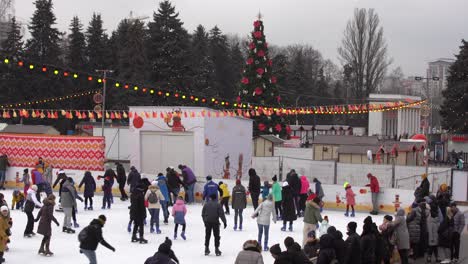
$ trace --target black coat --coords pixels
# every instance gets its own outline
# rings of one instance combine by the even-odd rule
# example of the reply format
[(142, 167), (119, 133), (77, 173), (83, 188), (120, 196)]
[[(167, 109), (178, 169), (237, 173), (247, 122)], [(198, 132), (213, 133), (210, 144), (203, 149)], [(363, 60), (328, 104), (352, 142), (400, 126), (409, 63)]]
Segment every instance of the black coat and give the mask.
[(348, 237), (345, 242), (346, 244), (346, 252), (345, 259), (344, 263), (347, 264), (361, 263), (361, 250), (360, 239), (359, 235), (354, 232), (352, 233), (348, 233)]
[(305, 244), (303, 250), (306, 255), (309, 259), (316, 257), (317, 257), (317, 251), (318, 251), (320, 247), (318, 241), (319, 240), (314, 240), (316, 241), (310, 242), (310, 241)]
[(290, 186), (286, 186), (282, 188), (282, 206), (283, 210), (282, 219), (286, 221), (295, 221), (297, 218), (294, 201), (293, 194), (292, 190)]
[(84, 183), (84, 194), (83, 192), (84, 197), (93, 197), (96, 189), (96, 183), (94, 179), (90, 173), (85, 173), (85, 175), (82, 180), (78, 187), (79, 188), (81, 188)]
[(127, 180), (127, 184), (130, 185), (130, 192), (132, 192), (135, 187), (136, 189), (137, 184), (139, 183), (141, 179), (141, 175), (140, 174), (136, 169), (132, 169), (129, 174)]
[(344, 240), (343, 239), (341, 233), (340, 235), (336, 232), (335, 232), (330, 235), (333, 237), (333, 247), (335, 251), (336, 258), (339, 264), (343, 264), (344, 262), (346, 251), (346, 244)]
[(120, 183), (125, 183), (126, 181), (126, 177), (127, 179), (125, 169), (122, 164), (118, 164), (116, 168), (117, 175), (116, 179), (117, 177), (117, 182)]
[(369, 232), (361, 236), (360, 245), (361, 243), (361, 263), (374, 263), (376, 259), (375, 253), (376, 251), (376, 238), (374, 234)]
[(51, 236), (52, 232), (51, 227), (51, 222), (54, 221), (54, 223), (58, 224), (58, 222), (56, 218), (55, 218), (53, 214), (54, 210), (55, 202), (52, 201), (48, 199), (44, 199), (43, 206), (40, 210), (36, 218), (36, 219), (40, 219), (38, 227), (37, 232), (38, 233), (45, 236)]
[(428, 179), (426, 178), (421, 182), (420, 186), (421, 190), (421, 197), (423, 198), (429, 195), (430, 193), (430, 184)]
[(256, 173), (254, 170), (253, 171), (249, 171), (249, 178), (248, 189), (250, 193), (260, 193), (261, 187), (261, 183), (260, 178)]
[(166, 179), (167, 177), (167, 185), (170, 191), (172, 189), (180, 188), (181, 185), (183, 185), (183, 183), (179, 177), (178, 177), (176, 172), (174, 170), (170, 170), (167, 174)]
[(221, 217), (222, 222), (226, 225), (226, 220), (224, 212), (222, 205), (215, 201), (211, 200), (210, 200), (203, 206), (202, 211), (202, 218), (204, 223), (207, 224), (219, 224), (219, 220)]
[(443, 221), (440, 225), (438, 229), (438, 234), (439, 242), (438, 246), (445, 248), (450, 248), (452, 243), (452, 238), (454, 230), (454, 220), (447, 217), (445, 217)]
[(130, 197), (131, 204), (130, 207), (130, 219), (139, 222), (143, 222), (146, 217), (146, 213), (145, 202), (143, 190), (140, 186), (135, 188)]
[(102, 235), (102, 229), (103, 225), (101, 221), (97, 219), (93, 219), (90, 224), (86, 227), (85, 227), (87, 230), (87, 234), (86, 239), (81, 242), (80, 243), (80, 247), (81, 249), (90, 250), (96, 250), (99, 243), (100, 243), (104, 246), (112, 250), (114, 250), (114, 248), (105, 241)]
[(176, 264), (177, 262), (170, 258), (169, 255), (160, 252), (156, 252), (155, 255), (147, 259), (144, 263), (145, 264)]
[(295, 244), (287, 249), (287, 253), (289, 253), (291, 260), (292, 258), (292, 263), (297, 264), (312, 264), (312, 263), (306, 255), (301, 249), (301, 247), (299, 244), (295, 243)]
[(296, 196), (300, 195), (301, 187), (301, 182), (299, 177), (297, 173), (293, 172), (289, 173), (286, 180), (293, 191), (293, 195)]
[(331, 264), (332, 260), (336, 259), (335, 251), (333, 247), (333, 240), (334, 240), (332, 236), (328, 234), (325, 234), (320, 237), (320, 249), (317, 260), (317, 264)]

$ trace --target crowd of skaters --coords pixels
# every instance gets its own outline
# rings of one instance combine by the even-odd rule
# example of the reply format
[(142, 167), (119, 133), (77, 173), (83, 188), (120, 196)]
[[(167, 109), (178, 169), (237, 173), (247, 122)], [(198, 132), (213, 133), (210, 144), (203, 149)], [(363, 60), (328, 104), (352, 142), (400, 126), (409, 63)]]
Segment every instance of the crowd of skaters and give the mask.
[[(451, 202), (448, 186), (442, 184), (436, 195), (430, 194), (427, 175), (423, 175), (422, 185), (415, 190), (415, 201), (408, 216), (402, 208), (394, 216), (386, 215), (380, 225), (369, 216), (364, 220), (362, 235), (356, 233), (357, 223), (352, 221), (347, 224), (347, 239), (343, 240), (343, 234), (330, 225), (326, 216), (322, 217), (324, 192), (320, 181), (315, 177), (310, 184), (306, 176), (299, 176), (293, 169), (288, 173), (284, 182), (279, 182), (276, 175), (270, 180), (262, 183), (254, 169), (250, 169), (247, 189), (238, 179), (230, 194), (227, 184), (222, 182), (215, 183), (210, 175), (206, 177), (207, 181), (204, 187), (202, 216), (205, 226), (205, 256), (210, 254), (210, 240), (213, 233), (216, 255), (220, 257), (220, 229), (227, 226), (226, 214), (230, 214), (230, 206), (234, 212), (234, 230), (242, 231), (243, 213), (247, 206), (246, 196), (250, 195), (255, 212), (248, 216), (256, 220), (258, 227), (258, 239), (245, 242), (235, 263), (263, 263), (261, 252), (269, 250), (277, 263), (389, 263), (396, 258), (402, 263), (408, 263), (409, 258), (427, 257), (427, 262), (439, 260), (439, 248), (443, 248), (452, 261), (457, 261), (459, 255), (460, 235), (464, 227), (464, 217), (455, 203)], [(103, 180), (102, 210), (110, 209), (113, 202), (112, 188), (116, 180), (118, 184), (122, 202), (130, 199), (128, 231), (132, 233), (131, 242), (148, 243), (144, 236), (144, 226), (149, 222), (150, 232), (160, 234), (159, 221), (161, 211), (164, 223), (168, 224), (169, 215), (174, 218), (174, 238), (186, 239), (186, 222), (185, 217), (188, 212), (186, 205), (195, 202), (194, 191), (196, 177), (191, 169), (183, 165), (178, 166), (179, 172), (173, 167), (167, 167), (165, 175), (160, 172), (153, 182), (138, 172), (135, 167), (131, 167), (128, 177), (122, 164), (116, 162), (116, 170), (107, 169), (103, 176), (97, 176), (97, 180)], [(51, 256), (50, 245), (52, 234), (51, 224), (60, 225), (54, 215), (56, 199), (51, 189), (59, 185), (59, 210), (64, 212), (62, 232), (75, 233), (73, 227), (79, 227), (76, 220), (77, 200), (84, 201), (84, 210), (93, 210), (93, 197), (98, 185), (90, 172), (86, 172), (77, 188), (83, 189), (84, 200), (78, 193), (73, 178), (67, 176), (63, 170), (59, 171), (56, 180), (52, 182), (51, 166), (40, 159), (31, 171), (26, 168), (20, 181), (25, 185), (23, 192), (15, 189), (11, 208), (22, 209), (29, 218), (24, 233), (25, 239), (34, 235), (34, 222), (39, 222), (37, 233), (44, 235), (37, 254)], [(102, 231), (107, 217), (102, 213), (79, 233), (80, 251), (93, 263), (97, 263), (95, 251), (99, 243), (115, 252), (113, 247), (102, 238)], [(281, 231), (293, 231), (293, 223), (303, 217), (303, 239), (301, 245), (288, 236), (284, 242), (285, 250), (278, 244), (269, 247), (270, 222), (282, 221)], [(2, 202), (0, 220), (0, 263), (4, 261), (3, 256), (8, 244), (12, 220), (4, 198), (0, 196)], [(167, 236), (154, 255), (144, 263), (179, 263), (171, 248), (172, 242)], [(372, 194), (373, 209), (370, 214), (377, 215), (379, 186), (377, 178), (369, 173), (367, 177)], [(346, 198), (346, 217), (354, 217), (355, 195), (350, 184), (345, 184)], [(130, 188), (130, 196), (124, 191), (127, 184)], [(179, 196), (182, 187), (185, 191), (185, 197)], [(35, 208), (40, 208), (35, 218), (33, 213)], [(41, 192), (45, 198), (41, 200)]]

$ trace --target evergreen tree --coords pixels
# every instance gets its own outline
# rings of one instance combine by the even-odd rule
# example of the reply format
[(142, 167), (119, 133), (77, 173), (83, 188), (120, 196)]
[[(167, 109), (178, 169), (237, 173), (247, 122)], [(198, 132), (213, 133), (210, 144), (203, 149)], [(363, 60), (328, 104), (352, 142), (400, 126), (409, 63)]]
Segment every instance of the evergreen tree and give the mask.
[(71, 33), (69, 36), (69, 45), (67, 55), (67, 60), (68, 66), (74, 69), (84, 69), (86, 62), (86, 56), (85, 52), (86, 50), (86, 46), (85, 37), (83, 32), (83, 26), (80, 22), (79, 18), (76, 15), (72, 20), (70, 25), (70, 29)]
[(232, 93), (230, 90), (230, 95), (229, 99), (234, 98), (237, 90), (238, 91), (239, 90), (238, 81), (242, 76), (242, 72), (245, 60), (240, 47), (240, 42), (236, 42), (230, 45), (230, 61), (231, 61), (229, 70), (230, 72), (230, 77), (232, 81)]
[[(272, 60), (269, 59), (268, 45), (265, 39), (263, 21), (259, 18), (254, 24), (254, 30), (251, 35), (251, 41), (249, 44), (249, 51), (243, 77), (241, 81), (241, 89), (237, 101), (244, 105), (252, 104), (258, 106), (279, 107), (280, 99), (279, 91), (276, 86), (276, 77), (272, 75)], [(290, 128), (285, 124), (285, 118), (274, 113), (270, 116), (261, 111), (259, 116), (254, 119), (254, 134), (276, 134), (283, 138), (287, 137)]]
[(108, 39), (103, 28), (103, 21), (100, 14), (94, 13), (86, 32), (86, 37), (87, 43), (86, 52), (88, 64), (88, 70), (104, 69), (104, 68), (108, 67), (108, 58), (107, 60), (109, 54), (107, 46), (108, 42)]
[(213, 89), (214, 79), (214, 64), (212, 60), (210, 55), (209, 42), (209, 38), (208, 34), (203, 26), (199, 25), (196, 29), (192, 36), (191, 55), (191, 80), (190, 85), (192, 90), (198, 94), (202, 94), (208, 97), (218, 96), (217, 90)]
[(444, 101), (440, 112), (443, 119), (443, 127), (453, 133), (468, 133), (468, 42), (462, 39), (462, 44), (460, 47), (460, 51), (458, 55), (456, 55), (456, 60), (450, 67), (449, 72), (447, 89), (443, 91)]
[(34, 13), (30, 24), (28, 27), (30, 31), (31, 37), (26, 44), (26, 56), (30, 59), (45, 63), (58, 63), (60, 52), (59, 42), (61, 34), (58, 29), (54, 27), (56, 18), (53, 12), (53, 5), (52, 0), (36, 0), (35, 3), (36, 9)]
[(22, 39), (23, 37), (21, 34), (21, 26), (16, 22), (16, 18), (14, 16), (10, 21), (6, 39), (4, 41), (1, 45), (1, 49), (2, 53), (9, 57), (16, 58), (21, 57), (23, 49), (23, 43)]
[(210, 30), (209, 36), (210, 42), (210, 52), (215, 68), (215, 72), (214, 88), (217, 90), (220, 97), (228, 99), (233, 98), (235, 93), (233, 84), (234, 84), (232, 73), (230, 69), (231, 62), (229, 45), (228, 44), (226, 35), (222, 34), (221, 30), (216, 26)]
[(148, 58), (150, 66), (150, 80), (168, 88), (175, 88), (181, 90), (186, 89), (187, 85), (189, 62), (188, 56), (189, 52), (189, 36), (187, 32), (183, 27), (183, 23), (179, 18), (179, 14), (175, 12), (175, 7), (167, 0), (160, 3), (158, 11), (153, 14), (153, 21), (149, 23), (149, 35), (147, 44)]

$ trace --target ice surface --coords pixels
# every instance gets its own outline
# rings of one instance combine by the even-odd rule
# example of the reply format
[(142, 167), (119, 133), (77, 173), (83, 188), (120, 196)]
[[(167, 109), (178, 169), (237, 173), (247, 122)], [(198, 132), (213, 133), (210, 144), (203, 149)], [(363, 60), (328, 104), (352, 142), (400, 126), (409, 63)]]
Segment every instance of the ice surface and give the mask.
[[(161, 225), (162, 234), (149, 233), (149, 226), (145, 226), (145, 238), (149, 240), (148, 244), (141, 245), (130, 242), (131, 236), (127, 231), (127, 226), (129, 219), (128, 202), (122, 202), (116, 196), (111, 210), (101, 210), (102, 197), (97, 195), (94, 199), (94, 211), (83, 211), (84, 204), (78, 201), (78, 209), (77, 220), (80, 225), (75, 234), (67, 234), (62, 232), (63, 213), (55, 212), (55, 216), (60, 223), (60, 227), (52, 224), (53, 233), (50, 247), (55, 256), (47, 257), (37, 254), (42, 238), (39, 234), (31, 238), (22, 238), (27, 219), (26, 214), (18, 210), (11, 211), (13, 222), (11, 242), (9, 246), (10, 250), (5, 255), (6, 263), (30, 263), (33, 259), (35, 264), (48, 263), (88, 263), (86, 257), (79, 253), (79, 244), (77, 238), (79, 231), (100, 214), (106, 214), (107, 222), (103, 230), (104, 238), (117, 249), (115, 253), (99, 244), (97, 251), (98, 263), (143, 263), (149, 257), (153, 255), (166, 236), (172, 239), (174, 225), (172, 216), (169, 221), (169, 225)], [(187, 240), (185, 241), (179, 238), (173, 242), (173, 249), (181, 263), (202, 263), (206, 264), (217, 263), (233, 263), (244, 242), (249, 239), (257, 239), (257, 227), (256, 220), (252, 219), (253, 208), (249, 206), (244, 212), (244, 224), (243, 231), (233, 231), (233, 211), (227, 218), (228, 226), (225, 230), (221, 230), (221, 245), (220, 249), (224, 254), (218, 258), (214, 254), (214, 242), (212, 237), (210, 247), (212, 254), (204, 257), (204, 227), (201, 217), (201, 205), (188, 205), (188, 213), (186, 218), (187, 226), (186, 232)], [(290, 235), (301, 244), (302, 240), (302, 217), (294, 223), (294, 232), (284, 232), (280, 231), (282, 224), (278, 222), (270, 226), (269, 246), (279, 242), (284, 250), (283, 239)], [(343, 233), (346, 240), (346, 226), (349, 221), (356, 221), (358, 225), (358, 233), (361, 233), (363, 220), (368, 214), (357, 213), (355, 218), (345, 217), (341, 211), (331, 211), (325, 209), (322, 215), (328, 215), (331, 224)], [(12, 190), (3, 191), (6, 200), (11, 207)], [(263, 252), (264, 263), (274, 263), (269, 252)], [(383, 221), (383, 214), (372, 218), (379, 224)], [(39, 209), (35, 209), (34, 213), (35, 217)], [(34, 232), (38, 229), (36, 222)]]

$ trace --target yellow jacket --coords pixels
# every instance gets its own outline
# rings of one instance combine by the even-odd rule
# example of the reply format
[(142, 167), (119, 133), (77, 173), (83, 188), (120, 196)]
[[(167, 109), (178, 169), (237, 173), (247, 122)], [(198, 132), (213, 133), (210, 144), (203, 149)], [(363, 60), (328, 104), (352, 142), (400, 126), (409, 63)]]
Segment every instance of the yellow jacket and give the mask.
[(6, 217), (2, 215), (0, 215), (0, 252), (4, 252), (6, 247), (7, 239), (8, 241), (8, 236), (6, 230), (10, 228), (9, 221), (9, 216)]
[(226, 198), (231, 196), (230, 195), (227, 184), (224, 183), (219, 186), (222, 191), (223, 195), (222, 198)]

